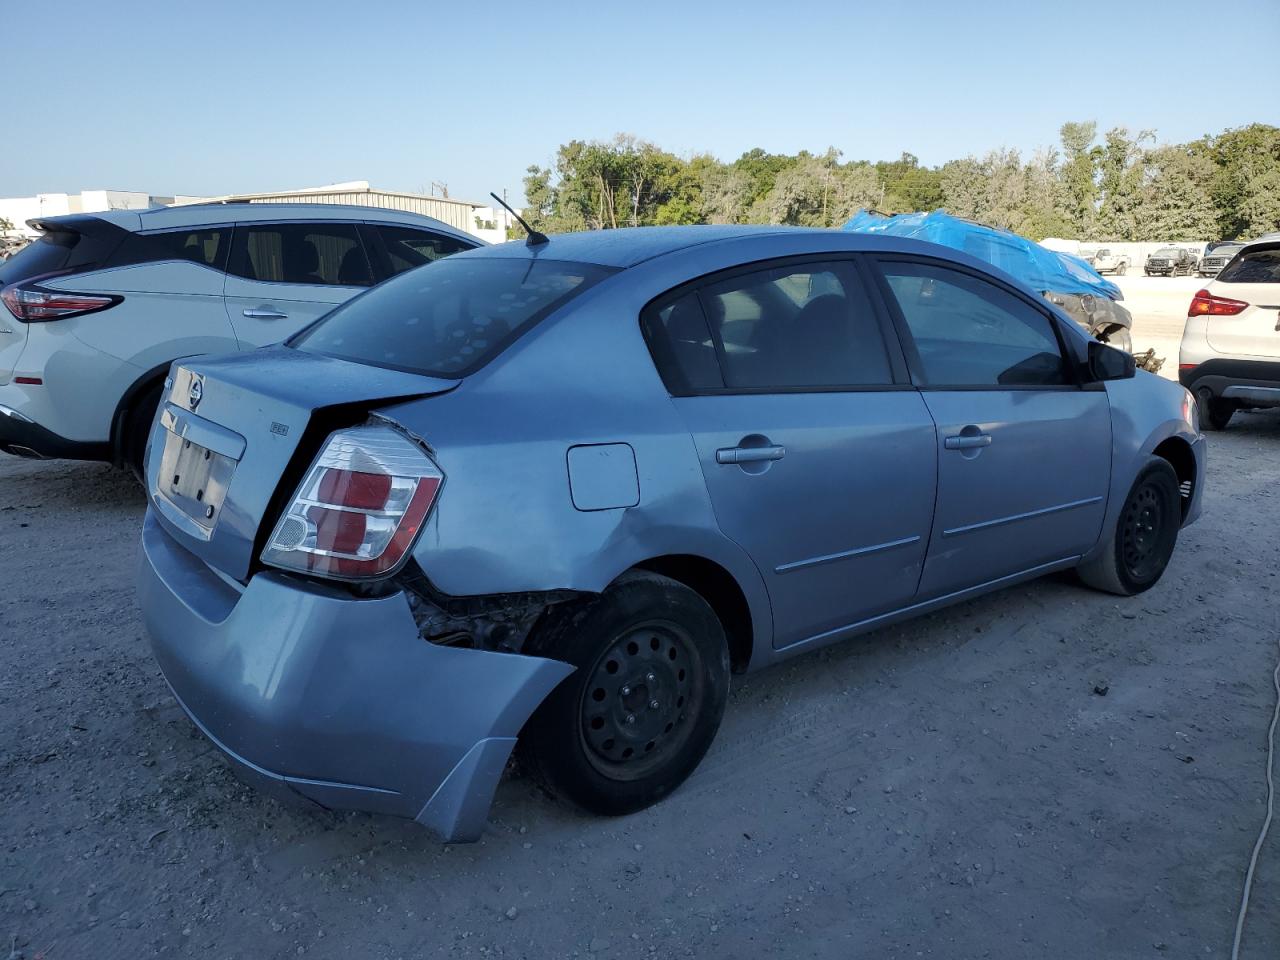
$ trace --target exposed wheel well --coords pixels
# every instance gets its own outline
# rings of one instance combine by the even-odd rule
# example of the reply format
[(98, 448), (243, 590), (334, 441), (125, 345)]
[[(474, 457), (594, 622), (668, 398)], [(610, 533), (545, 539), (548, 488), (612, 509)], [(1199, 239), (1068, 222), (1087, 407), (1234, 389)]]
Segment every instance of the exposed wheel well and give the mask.
[(1189, 443), (1180, 437), (1170, 437), (1159, 444), (1152, 453), (1170, 463), (1178, 477), (1182, 512), (1184, 519), (1190, 508), (1197, 481), (1195, 456)]
[(112, 422), (112, 430), (110, 444), (113, 462), (119, 467), (126, 464), (128, 450), (128, 439), (125, 435), (130, 416), (137, 402), (154, 388), (162, 384), (170, 366), (168, 362), (149, 371), (137, 380), (123, 395), (117, 407)]
[(654, 572), (682, 583), (702, 596), (712, 608), (724, 628), (728, 642), (732, 670), (739, 673), (745, 670), (751, 658), (754, 640), (750, 608), (741, 589), (732, 575), (717, 563), (696, 555), (669, 555), (650, 559), (638, 564), (635, 568)]

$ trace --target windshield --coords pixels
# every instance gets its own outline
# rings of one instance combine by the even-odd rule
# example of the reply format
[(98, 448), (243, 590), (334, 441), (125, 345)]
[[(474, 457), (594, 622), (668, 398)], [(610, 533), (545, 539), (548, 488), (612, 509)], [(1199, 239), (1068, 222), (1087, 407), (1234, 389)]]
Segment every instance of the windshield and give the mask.
[(1240, 254), (1230, 261), (1217, 276), (1217, 281), (1225, 283), (1280, 283), (1280, 246), (1265, 249), (1255, 250)]
[(565, 261), (452, 257), (411, 270), (380, 285), (341, 306), (288, 342), (290, 346), (309, 352), (426, 375), (454, 378), (465, 376), (489, 362), (528, 329), (562, 305), (614, 271), (606, 267)]
[(1157, 251), (1151, 256), (1156, 257), (1166, 257), (1173, 258), (1179, 256), (1179, 250), (1176, 248), (1163, 248)]

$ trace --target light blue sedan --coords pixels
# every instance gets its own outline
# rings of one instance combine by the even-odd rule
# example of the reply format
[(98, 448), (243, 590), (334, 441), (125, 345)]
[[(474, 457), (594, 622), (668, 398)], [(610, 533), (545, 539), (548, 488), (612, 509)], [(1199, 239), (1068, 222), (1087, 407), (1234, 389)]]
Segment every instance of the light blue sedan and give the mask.
[(1053, 571), (1075, 569), (1086, 584), (1128, 596), (1159, 581), (1181, 528), (1199, 514), (1205, 457), (1194, 404), (1181, 386), (1134, 369), (1132, 357), (1093, 340), (1031, 289), (958, 251), (910, 239), (788, 228), (686, 227), (573, 234), (464, 252), (375, 286), (277, 348), (175, 364), (149, 442), (140, 598), (156, 657), (180, 704), (245, 777), (292, 798), (413, 818), (450, 841), (477, 838), (512, 748), (550, 791), (597, 814), (626, 814), (661, 800), (690, 774), (710, 746), (724, 711), (731, 676)]

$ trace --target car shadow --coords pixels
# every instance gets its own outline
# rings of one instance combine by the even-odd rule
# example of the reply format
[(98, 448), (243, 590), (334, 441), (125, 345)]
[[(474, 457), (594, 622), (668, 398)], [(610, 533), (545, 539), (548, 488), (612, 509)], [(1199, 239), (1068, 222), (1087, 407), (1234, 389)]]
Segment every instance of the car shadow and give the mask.
[(31, 460), (0, 454), (0, 512), (52, 510), (63, 513), (91, 512), (96, 516), (106, 513), (116, 515), (134, 513), (140, 514), (146, 503), (144, 491), (131, 473), (108, 464), (62, 460)]

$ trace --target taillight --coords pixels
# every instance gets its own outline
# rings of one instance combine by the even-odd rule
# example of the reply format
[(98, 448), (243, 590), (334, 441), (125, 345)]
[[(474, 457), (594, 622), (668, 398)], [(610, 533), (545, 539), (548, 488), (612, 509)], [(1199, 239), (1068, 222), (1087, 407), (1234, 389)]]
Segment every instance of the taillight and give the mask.
[(279, 521), (262, 556), (264, 564), (341, 579), (359, 579), (382, 576), (396, 569), (406, 558), (433, 505), (445, 476), (422, 448), (391, 426), (369, 425), (336, 432), (330, 436)]
[(26, 285), (12, 284), (0, 291), (0, 299), (15, 318), (25, 322), (38, 322), (54, 320), (101, 311), (122, 302), (123, 297), (117, 295), (81, 294), (56, 291), (28, 283)]
[(1207, 289), (1201, 289), (1194, 296), (1189, 309), (1188, 316), (1229, 316), (1239, 314), (1250, 305), (1246, 302), (1211, 294)]

